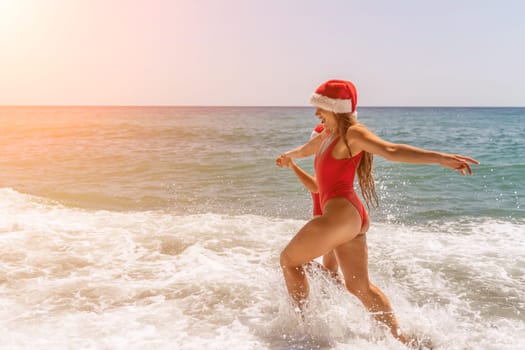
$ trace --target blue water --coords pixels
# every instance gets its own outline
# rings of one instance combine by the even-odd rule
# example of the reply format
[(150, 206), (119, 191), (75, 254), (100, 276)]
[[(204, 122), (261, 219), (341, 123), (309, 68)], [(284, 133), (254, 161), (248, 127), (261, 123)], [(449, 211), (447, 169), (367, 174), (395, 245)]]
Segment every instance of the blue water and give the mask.
[[(313, 108), (114, 108), (94, 107), (88, 108), (0, 108), (2, 126), (2, 166), (4, 170), (0, 177), (4, 187), (12, 187), (30, 193), (58, 199), (67, 198), (69, 204), (118, 210), (162, 208), (179, 213), (198, 213), (215, 212), (299, 218), (307, 218), (309, 214), (308, 196), (290, 172), (273, 166), (277, 155), (308, 140), (311, 130), (317, 123)], [(403, 222), (425, 221), (430, 219), (453, 220), (464, 217), (483, 217), (508, 220), (525, 219), (525, 108), (360, 108), (359, 119), (385, 140), (446, 152), (464, 154), (475, 158), (482, 163), (474, 168), (474, 176), (465, 177), (436, 165), (413, 165), (387, 162), (376, 156), (375, 173), (382, 208), (372, 214), (375, 220)], [(299, 161), (300, 165), (311, 172), (312, 158)], [(91, 197), (99, 199), (98, 203), (90, 203)]]
[(480, 161), (481, 165), (473, 167), (475, 176), (463, 178), (448, 170), (433, 166), (418, 166), (387, 163), (379, 159), (377, 169), (378, 179), (385, 187), (387, 207), (391, 210), (397, 210), (396, 218), (412, 220), (438, 218), (444, 220), (455, 220), (461, 217), (484, 217), (513, 220), (525, 218), (525, 212), (523, 206), (525, 191), (525, 108), (387, 108), (385, 109), (364, 109), (361, 119), (382, 137), (395, 143), (405, 143), (429, 149), (468, 155)]

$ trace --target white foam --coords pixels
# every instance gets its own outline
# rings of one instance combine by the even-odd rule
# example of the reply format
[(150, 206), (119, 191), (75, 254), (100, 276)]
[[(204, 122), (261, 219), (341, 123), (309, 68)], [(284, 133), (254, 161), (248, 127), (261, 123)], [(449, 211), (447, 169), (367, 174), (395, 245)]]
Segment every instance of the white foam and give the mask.
[[(250, 349), (403, 349), (401, 345), (389, 336), (388, 332), (376, 324), (355, 298), (328, 281), (317, 271), (310, 274), (311, 289), (310, 308), (304, 321), (297, 317), (290, 306), (278, 263), (279, 252), (304, 222), (253, 216), (196, 215), (176, 216), (162, 212), (128, 212), (92, 211), (69, 208), (8, 189), (0, 190), (0, 348), (83, 349), (111, 348), (116, 349), (198, 349), (207, 348)], [(402, 325), (408, 331), (433, 341), (437, 349), (525, 349), (525, 314), (517, 312), (523, 310), (525, 261), (521, 240), (524, 224), (479, 219), (453, 225), (417, 227), (374, 224), (368, 235), (371, 279), (388, 295)]]

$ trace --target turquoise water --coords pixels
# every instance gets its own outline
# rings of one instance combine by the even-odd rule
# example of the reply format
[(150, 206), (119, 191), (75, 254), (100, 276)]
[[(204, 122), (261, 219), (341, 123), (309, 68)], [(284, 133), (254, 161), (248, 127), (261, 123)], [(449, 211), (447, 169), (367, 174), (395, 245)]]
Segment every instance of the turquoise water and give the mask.
[(406, 143), (429, 149), (469, 155), (482, 163), (474, 168), (475, 176), (463, 178), (447, 169), (431, 166), (416, 166), (400, 164), (390, 164), (379, 160), (377, 171), (379, 181), (385, 185), (385, 204), (395, 211), (398, 219), (423, 220), (438, 218), (442, 220), (455, 220), (461, 217), (483, 217), (512, 220), (525, 218), (523, 205), (525, 197), (525, 109), (469, 108), (415, 108), (411, 109), (372, 109), (363, 114), (362, 119), (384, 138), (397, 143)]
[[(65, 201), (77, 206), (120, 210), (137, 209), (165, 209), (179, 213), (206, 213), (251, 214), (295, 218), (307, 218), (309, 213), (308, 197), (291, 172), (274, 167), (274, 160), (277, 155), (306, 141), (317, 121), (311, 108), (50, 108), (0, 109), (2, 125), (2, 173), (0, 177), (3, 186), (46, 197)], [(463, 178), (456, 173), (438, 166), (394, 164), (377, 157), (375, 172), (382, 209), (371, 214), (379, 221), (410, 222), (429, 219), (452, 220), (463, 217), (483, 217), (508, 220), (524, 219), (525, 181), (525, 108), (360, 108), (360, 120), (381, 137), (392, 142), (409, 144), (430, 149), (473, 156), (482, 163), (474, 168), (475, 176)], [(302, 166), (311, 172), (312, 158), (299, 161)]]
[[(279, 252), (311, 215), (310, 197), (290, 170), (274, 166), (276, 155), (306, 142), (318, 121), (310, 107), (0, 107), (0, 309), (2, 348), (129, 348), (190, 349), (212, 348), (255, 349), (316, 348), (327, 349), (401, 349), (400, 345), (369, 318), (362, 306), (347, 293), (327, 284), (319, 274), (312, 274), (312, 300), (317, 312), (301, 324), (291, 314), (278, 263)], [(377, 156), (374, 170), (381, 207), (371, 213), (372, 227), (369, 233), (371, 279), (388, 294), (403, 327), (423, 338), (431, 338), (437, 349), (522, 349), (525, 345), (525, 202), (525, 108), (362, 108), (358, 118), (384, 140), (470, 156), (482, 163), (473, 167), (474, 175), (465, 177), (437, 165), (413, 165), (388, 162)], [(311, 172), (312, 158), (298, 161), (300, 165)]]

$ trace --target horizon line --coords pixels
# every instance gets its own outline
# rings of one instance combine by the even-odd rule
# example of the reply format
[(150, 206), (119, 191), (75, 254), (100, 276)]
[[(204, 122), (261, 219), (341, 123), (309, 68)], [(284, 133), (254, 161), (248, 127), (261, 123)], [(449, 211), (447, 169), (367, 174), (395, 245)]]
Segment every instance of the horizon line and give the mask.
[[(62, 107), (83, 108), (96, 108), (100, 107), (111, 108), (120, 108), (124, 107), (131, 108), (182, 108), (314, 108), (314, 106), (308, 105), (304, 105), (300, 106), (296, 105), (159, 105), (153, 105), (143, 104), (145, 105), (121, 104), (110, 105), (104, 104), (92, 104), (88, 105), (78, 104), (67, 104), (63, 105), (59, 104), (29, 105), (4, 105), (0, 104), (0, 108), (36, 108)], [(358, 108), (525, 108), (525, 105), (521, 106), (501, 105), (502, 106), (492, 105), (446, 105), (442, 106), (436, 105), (365, 105)]]

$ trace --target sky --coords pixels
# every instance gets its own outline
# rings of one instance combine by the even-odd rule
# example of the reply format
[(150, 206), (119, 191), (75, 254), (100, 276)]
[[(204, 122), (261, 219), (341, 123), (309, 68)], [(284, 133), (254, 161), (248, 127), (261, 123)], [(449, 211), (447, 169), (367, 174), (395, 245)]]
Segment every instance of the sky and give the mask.
[(171, 0), (0, 0), (0, 105), (110, 105), (307, 106), (310, 94), (323, 82), (333, 78), (351, 80), (357, 86), (360, 106), (525, 106), (525, 2), (518, 0), (450, 0), (432, 1), (410, 0)]

